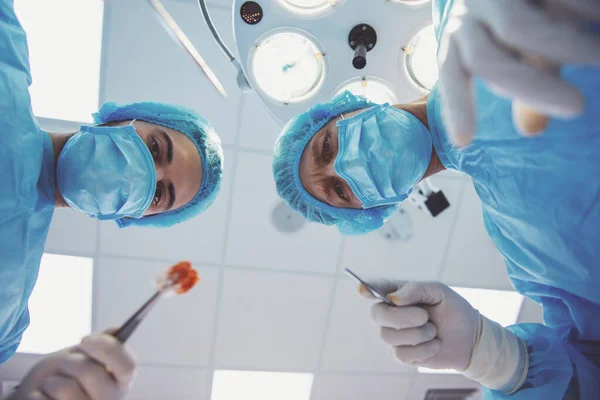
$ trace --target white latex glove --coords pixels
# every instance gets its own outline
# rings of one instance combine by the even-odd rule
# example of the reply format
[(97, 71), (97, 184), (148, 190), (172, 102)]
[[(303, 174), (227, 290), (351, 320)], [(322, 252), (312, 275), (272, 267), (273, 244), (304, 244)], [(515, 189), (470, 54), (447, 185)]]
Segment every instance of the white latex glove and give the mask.
[(40, 361), (29, 373), (24, 379), (16, 391), (7, 399), (14, 400), (115, 400), (123, 399), (130, 387), (134, 374), (135, 362), (131, 353), (112, 336), (105, 334), (92, 334), (82, 340), (81, 344), (49, 355)]
[[(381, 327), (381, 339), (394, 348), (394, 354), (399, 361), (405, 364), (437, 369), (450, 369), (463, 370), (468, 366), (476, 339), (480, 315), (465, 299), (446, 286), (438, 283), (420, 283), (410, 282), (406, 283), (388, 280), (367, 282), (382, 293), (390, 296), (393, 302), (401, 307), (390, 307), (381, 302), (372, 306), (371, 315), (374, 322)], [(369, 292), (360, 290), (364, 297), (373, 298)]]
[[(476, 106), (472, 88), (474, 75), (483, 78), (498, 95), (518, 101), (513, 104), (513, 115), (518, 128), (524, 130), (527, 123), (520, 121), (521, 115), (519, 105), (525, 104), (535, 113), (562, 118), (572, 118), (582, 113), (584, 108), (583, 98), (579, 91), (560, 78), (559, 69), (562, 64), (600, 65), (600, 37), (584, 31), (583, 26), (591, 21), (600, 21), (600, 0), (539, 0), (535, 1), (517, 0), (509, 1), (487, 0), (455, 0), (441, 41), (438, 59), (440, 70), (439, 90), (442, 95), (443, 116), (447, 128), (455, 143), (460, 146), (468, 144), (472, 139), (476, 129)], [(538, 130), (523, 133), (535, 134)]]
[[(393, 348), (395, 357), (403, 364), (438, 369), (454, 369), (492, 389), (511, 392), (519, 388), (525, 378), (528, 366), (527, 350), (523, 342), (506, 329), (482, 316), (460, 295), (445, 285), (437, 282), (423, 283), (386, 280), (378, 280), (366, 282), (381, 293), (389, 297), (398, 307), (389, 306), (381, 302), (374, 304), (371, 310), (371, 317), (376, 324), (381, 327), (380, 334), (382, 340)], [(360, 294), (369, 299), (373, 299), (372, 295), (361, 286)]]

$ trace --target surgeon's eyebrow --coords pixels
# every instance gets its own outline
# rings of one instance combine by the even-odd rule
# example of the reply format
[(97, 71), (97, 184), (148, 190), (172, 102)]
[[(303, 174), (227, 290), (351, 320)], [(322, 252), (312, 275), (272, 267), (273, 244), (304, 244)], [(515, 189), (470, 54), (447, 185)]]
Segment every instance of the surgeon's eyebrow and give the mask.
[(313, 160), (317, 167), (321, 168), (326, 167), (329, 161), (324, 158), (323, 151), (323, 144), (326, 137), (328, 133), (324, 126), (315, 135), (311, 140), (311, 156)]
[(175, 190), (174, 186), (172, 182), (170, 182), (168, 186), (169, 197), (169, 201), (167, 206), (165, 209), (165, 211), (171, 210), (174, 204), (176, 199)]
[[(333, 200), (333, 197), (331, 188), (327, 187), (322, 187), (322, 194), (324, 199), (323, 203), (324, 202), (327, 204), (335, 207), (335, 204)], [(323, 185), (327, 185), (326, 183)]]
[(169, 164), (171, 164), (173, 157), (173, 145), (172, 141), (170, 137), (163, 129), (159, 129), (160, 133), (164, 140), (167, 145), (167, 160)]

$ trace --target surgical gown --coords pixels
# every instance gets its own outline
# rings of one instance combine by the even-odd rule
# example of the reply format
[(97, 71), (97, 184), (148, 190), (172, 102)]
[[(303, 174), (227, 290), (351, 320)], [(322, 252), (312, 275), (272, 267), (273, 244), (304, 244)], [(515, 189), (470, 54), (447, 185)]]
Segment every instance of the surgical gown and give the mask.
[(15, 15), (12, 0), (0, 0), (0, 285), (0, 363), (4, 362), (14, 354), (29, 323), (28, 301), (37, 278), (40, 263), (54, 207), (53, 145), (47, 133), (41, 131), (32, 112), (28, 88), (31, 83), (28, 52), (25, 33)]
[[(443, 125), (437, 88), (432, 91), (428, 100), (428, 120), (438, 155), (445, 166), (469, 175), (481, 201), (486, 230), (505, 259), (509, 277), (516, 290), (542, 305), (545, 324), (518, 324), (508, 328), (527, 342), (530, 360), (529, 370), (524, 386), (511, 397), (485, 389), (485, 398), (546, 399), (600, 399), (600, 105), (600, 68), (564, 67), (562, 76), (582, 91), (586, 101), (586, 112), (580, 117), (571, 121), (553, 120), (542, 136), (531, 138), (521, 137), (513, 127), (511, 103), (492, 94), (483, 82), (476, 82), (475, 87), (478, 115), (476, 138), (470, 146), (460, 150), (452, 146)], [(453, 5), (451, 1), (434, 1), (433, 18), (439, 39), (447, 20), (448, 10)]]

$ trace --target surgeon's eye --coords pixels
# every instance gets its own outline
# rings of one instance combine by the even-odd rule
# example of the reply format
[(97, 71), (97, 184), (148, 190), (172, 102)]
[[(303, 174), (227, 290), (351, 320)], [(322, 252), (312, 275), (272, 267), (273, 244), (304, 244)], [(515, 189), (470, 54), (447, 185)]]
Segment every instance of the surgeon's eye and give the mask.
[(323, 142), (323, 153), (324, 159), (329, 160), (331, 159), (331, 147), (329, 139), (329, 135), (327, 134), (324, 139)]
[(150, 150), (154, 159), (157, 160), (159, 156), (159, 148), (158, 144), (154, 138), (151, 141), (151, 145)]
[(154, 204), (157, 205), (159, 204), (162, 197), (162, 190), (161, 188), (157, 186), (155, 193), (155, 195), (153, 201)]
[(343, 188), (339, 182), (336, 182), (334, 188), (335, 191), (338, 196), (343, 199), (345, 198), (345, 194)]

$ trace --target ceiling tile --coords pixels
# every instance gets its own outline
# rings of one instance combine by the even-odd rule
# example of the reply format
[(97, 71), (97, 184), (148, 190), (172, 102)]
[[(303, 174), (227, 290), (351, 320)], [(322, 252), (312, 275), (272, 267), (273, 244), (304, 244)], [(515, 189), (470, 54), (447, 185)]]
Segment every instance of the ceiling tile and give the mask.
[(517, 323), (535, 323), (544, 324), (543, 315), (543, 311), (541, 305), (537, 303), (526, 297), (525, 296), (518, 318)]
[(248, 93), (244, 98), (241, 127), (240, 125), (240, 146), (271, 151), (275, 142), (281, 131), (282, 127), (272, 116), (255, 93)]
[(343, 249), (342, 268), (350, 268), (363, 275), (373, 277), (377, 276), (410, 280), (435, 280), (441, 266), (448, 239), (460, 205), (459, 203), (466, 180), (453, 177), (447, 177), (441, 178), (435, 177), (431, 179), (433, 184), (442, 189), (451, 206), (436, 217), (432, 217), (417, 208), (410, 202), (403, 203), (401, 207), (411, 219), (413, 235), (412, 239), (406, 242), (385, 239), (380, 231), (373, 232), (363, 237), (349, 237)]
[(85, 213), (65, 208), (57, 208), (54, 213), (45, 247), (45, 252), (72, 255), (95, 255), (97, 244), (97, 220), (89, 217)]
[(321, 370), (328, 372), (413, 372), (415, 368), (403, 366), (395, 361), (391, 348), (381, 341), (378, 328), (370, 319), (370, 308), (373, 303), (360, 297), (357, 291), (358, 287), (354, 282), (342, 277), (338, 282), (328, 329), (322, 363)]
[(208, 398), (210, 390), (208, 384), (210, 377), (210, 371), (200, 369), (173, 367), (162, 367), (139, 365), (137, 369), (134, 383), (127, 397), (128, 400), (164, 399), (175, 400), (195, 400)]
[(456, 224), (450, 235), (451, 239), (440, 279), (448, 285), (466, 287), (477, 287), (495, 289), (513, 289), (508, 277), (503, 259), (484, 227), (480, 201), (470, 180), (465, 189)]
[[(210, 347), (212, 339), (218, 289), (218, 269), (203, 267), (198, 272), (202, 279), (198, 286), (184, 295), (165, 298), (154, 308), (129, 340), (128, 344), (134, 353), (138, 363), (184, 366), (207, 366), (209, 362)], [(102, 257), (98, 263), (96, 270), (95, 314), (95, 331), (121, 325), (155, 292), (154, 279), (157, 273), (169, 266), (162, 263), (146, 262), (106, 257)]]
[(242, 399), (265, 400), (309, 400), (310, 398), (314, 375), (310, 373), (260, 371), (238, 370), (216, 370), (213, 375), (212, 389), (211, 394), (211, 400), (225, 400)]
[(215, 359), (216, 367), (222, 369), (244, 369), (301, 372), (314, 370), (317, 366), (328, 307), (332, 279), (328, 278), (282, 273), (272, 273), (226, 269), (221, 299)]
[[(105, 32), (105, 52), (103, 76), (104, 80), (101, 100), (121, 102), (144, 101), (158, 101), (179, 104), (190, 107), (208, 118), (214, 126), (224, 143), (233, 143), (236, 134), (239, 93), (235, 79), (234, 69), (218, 47), (209, 30), (204, 23), (197, 3), (174, 1), (164, 1), (165, 6), (227, 90), (230, 99), (224, 99), (210, 82), (205, 74), (183, 48), (171, 38), (170, 33), (163, 28), (148, 0), (111, 1), (107, 7), (108, 28)], [(223, 8), (214, 8), (210, 14), (218, 26), (231, 26), (231, 12)], [(227, 37), (227, 30), (222, 33)]]
[(225, 154), (225, 171), (220, 193), (215, 201), (207, 211), (188, 221), (166, 229), (141, 228), (131, 227), (119, 229), (113, 221), (100, 221), (100, 250), (103, 255), (113, 255), (149, 259), (187, 259), (215, 264), (221, 262), (224, 243), (226, 218), (231, 182), (231, 170), (234, 154), (226, 149)]
[(306, 222), (301, 231), (291, 234), (283, 234), (276, 229), (271, 221), (271, 213), (274, 207), (281, 202), (276, 193), (271, 166), (271, 157), (267, 155), (239, 152), (235, 178), (231, 218), (226, 261), (227, 265), (274, 268), (278, 269), (323, 272), (329, 273), (334, 272), (337, 262), (339, 245), (341, 241), (341, 237), (335, 228)]
[(426, 374), (416, 374), (411, 387), (409, 394), (405, 399), (424, 399), (428, 389), (454, 389), (473, 388), (478, 390), (478, 392), (468, 399), (471, 400), (482, 400), (481, 387), (477, 382), (468, 379), (459, 374)]
[(316, 377), (311, 398), (311, 400), (363, 400), (367, 399), (392, 400), (405, 399), (411, 384), (412, 376), (382, 376), (336, 375), (324, 374)]

